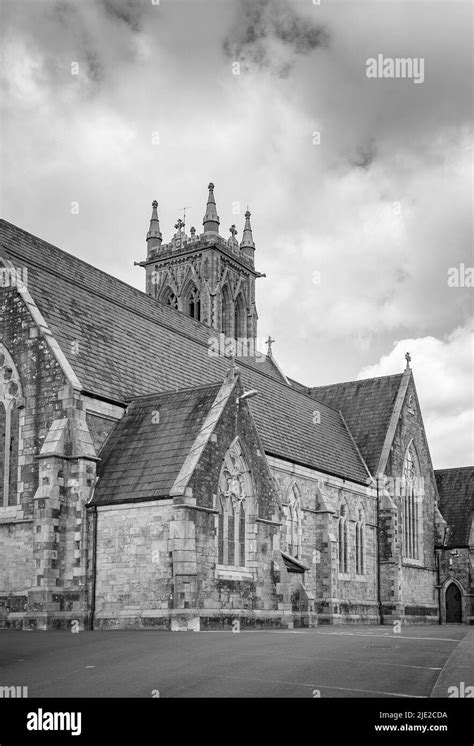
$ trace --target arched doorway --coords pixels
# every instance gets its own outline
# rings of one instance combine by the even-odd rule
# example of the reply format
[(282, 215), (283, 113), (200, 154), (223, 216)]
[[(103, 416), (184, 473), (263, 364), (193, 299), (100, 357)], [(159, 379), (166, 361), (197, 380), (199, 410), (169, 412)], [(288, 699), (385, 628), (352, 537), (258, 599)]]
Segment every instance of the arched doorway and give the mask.
[(445, 605), (446, 603), (446, 623), (462, 623), (462, 602), (460, 588), (452, 581), (446, 590)]

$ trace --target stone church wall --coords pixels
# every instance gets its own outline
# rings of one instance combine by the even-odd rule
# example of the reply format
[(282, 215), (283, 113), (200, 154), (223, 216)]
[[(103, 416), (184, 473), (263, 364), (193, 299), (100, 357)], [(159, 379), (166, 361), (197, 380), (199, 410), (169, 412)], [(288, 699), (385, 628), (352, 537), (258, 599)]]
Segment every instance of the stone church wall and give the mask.
[(439, 550), (439, 568), (441, 611), (441, 616), (443, 623), (446, 621), (446, 600), (445, 596), (447, 588), (452, 580), (456, 581), (462, 595), (462, 621), (466, 624), (474, 624), (474, 553), (472, 548), (463, 548)]
[[(438, 621), (437, 595), (435, 591), (436, 579), (434, 546), (435, 542), (435, 510), (437, 490), (422, 419), (413, 383), (409, 383), (387, 464), (388, 489), (398, 510), (397, 527), (393, 535), (391, 544), (393, 563), (382, 566), (383, 577), (384, 601), (386, 621), (406, 616), (408, 623)], [(406, 451), (412, 440), (419, 462), (422, 491), (422, 529), (419, 559), (404, 558), (403, 553), (402, 499), (397, 488), (403, 475), (403, 467)]]
[(95, 628), (144, 627), (169, 628), (169, 610), (173, 605), (172, 562), (169, 525), (173, 515), (172, 500), (166, 500), (129, 504), (98, 507), (97, 530)]
[(62, 404), (57, 394), (66, 383), (65, 376), (45, 340), (41, 335), (17, 289), (2, 290), (0, 324), (2, 341), (9, 352), (20, 374), (23, 397), (20, 418), (18, 504), (5, 508), (0, 506), (0, 624), (21, 627), (27, 614), (34, 611), (34, 604), (41, 604), (37, 598), (33, 603), (30, 592), (32, 588), (40, 588), (42, 583), (41, 564), (35, 560), (34, 547), (38, 540), (34, 498), (39, 482), (39, 464), (36, 459), (53, 419), (62, 415)]
[[(367, 623), (376, 621), (378, 612), (376, 577), (376, 500), (364, 485), (348, 484), (339, 479), (295, 465), (288, 464), (278, 459), (271, 458), (272, 471), (279, 485), (283, 505), (287, 503), (290, 490), (296, 485), (301, 500), (301, 560), (308, 569), (299, 577), (308, 600), (308, 607), (318, 614), (318, 623)], [(339, 508), (343, 502), (348, 508), (348, 573), (339, 573), (337, 548)], [(364, 573), (356, 575), (355, 552), (355, 527), (359, 509), (363, 509), (365, 530)], [(283, 516), (282, 537), (282, 548), (285, 552), (285, 520)]]

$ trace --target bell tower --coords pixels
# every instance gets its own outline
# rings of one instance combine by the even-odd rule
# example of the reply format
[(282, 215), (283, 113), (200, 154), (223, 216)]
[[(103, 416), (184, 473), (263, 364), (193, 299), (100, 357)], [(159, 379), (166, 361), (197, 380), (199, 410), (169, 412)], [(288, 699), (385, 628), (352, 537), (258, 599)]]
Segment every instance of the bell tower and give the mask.
[(168, 243), (163, 244), (158, 215), (158, 202), (152, 202), (152, 212), (149, 229), (146, 236), (147, 259), (138, 263), (146, 272), (146, 292), (155, 299), (229, 337), (255, 341), (257, 333), (257, 313), (255, 299), (255, 278), (266, 276), (254, 270), (255, 247), (250, 220), (251, 214), (246, 210), (244, 227), (240, 245), (236, 237), (237, 229), (234, 224), (229, 228), (230, 235), (227, 240), (219, 234), (220, 219), (218, 215), (214, 193), (214, 183), (209, 183), (208, 196), (201, 234), (197, 234), (195, 226), (190, 228), (190, 236), (186, 232), (186, 226), (181, 218), (176, 221), (174, 234)]

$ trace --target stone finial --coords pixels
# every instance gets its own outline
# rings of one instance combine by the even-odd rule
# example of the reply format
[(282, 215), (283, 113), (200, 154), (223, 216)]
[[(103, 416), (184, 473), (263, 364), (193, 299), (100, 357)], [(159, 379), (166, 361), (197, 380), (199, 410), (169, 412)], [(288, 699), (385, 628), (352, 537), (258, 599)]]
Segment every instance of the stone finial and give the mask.
[(209, 192), (205, 215), (203, 221), (204, 232), (218, 233), (220, 220), (217, 214), (216, 204), (213, 189), (214, 191), (214, 185), (211, 181), (208, 186)]
[(239, 245), (237, 239), (235, 238), (237, 231), (236, 226), (233, 224), (229, 229), (231, 235), (230, 236), (227, 242), (228, 245), (233, 252), (238, 254), (239, 249)]
[(242, 239), (240, 243), (240, 249), (247, 248), (255, 249), (255, 245), (253, 239), (252, 230), (250, 221), (251, 213), (247, 208), (245, 215), (245, 224)]
[(409, 352), (408, 351), (405, 355), (406, 363), (406, 369), (408, 369), (410, 368), (411, 356)]
[(160, 248), (162, 241), (162, 235), (160, 227), (157, 208), (158, 208), (158, 203), (155, 199), (152, 203), (152, 217), (151, 215), (149, 230), (146, 236), (148, 255), (153, 250)]
[(240, 248), (241, 254), (247, 258), (253, 265), (254, 259), (255, 245), (253, 239), (252, 230), (250, 222), (250, 218), (251, 214), (248, 208), (245, 214), (245, 224), (241, 242), (240, 243)]

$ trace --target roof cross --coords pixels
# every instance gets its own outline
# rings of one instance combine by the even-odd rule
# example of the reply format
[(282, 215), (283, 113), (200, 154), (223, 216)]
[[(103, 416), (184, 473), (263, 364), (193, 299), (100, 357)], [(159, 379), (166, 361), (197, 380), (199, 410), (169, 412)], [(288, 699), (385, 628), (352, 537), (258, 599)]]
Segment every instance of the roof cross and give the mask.
[(272, 356), (271, 345), (276, 341), (270, 337), (270, 334), (269, 336), (265, 341), (265, 343), (268, 347), (268, 353), (267, 351), (268, 356)]
[(408, 369), (410, 368), (411, 356), (409, 352), (408, 351), (405, 355), (406, 363), (406, 369)]

